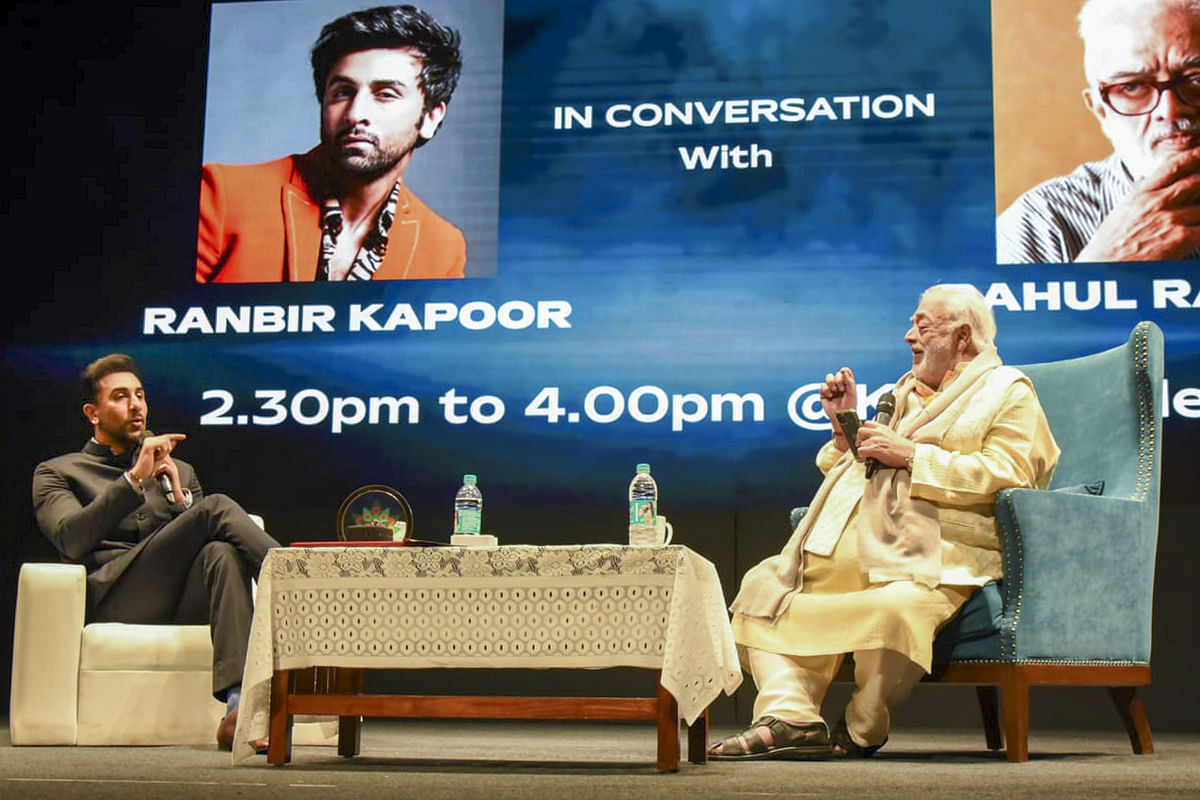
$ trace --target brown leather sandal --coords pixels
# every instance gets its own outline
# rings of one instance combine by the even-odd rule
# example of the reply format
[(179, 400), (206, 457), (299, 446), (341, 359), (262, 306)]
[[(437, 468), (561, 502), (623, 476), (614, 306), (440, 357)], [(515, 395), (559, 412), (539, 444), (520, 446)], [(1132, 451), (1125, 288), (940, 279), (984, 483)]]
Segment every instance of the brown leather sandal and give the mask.
[(833, 757), (838, 758), (855, 757), (866, 758), (872, 756), (887, 743), (888, 739), (885, 737), (884, 741), (876, 745), (864, 747), (856, 744), (850, 734), (844, 717), (839, 720), (831, 734), (832, 750)]
[[(822, 721), (803, 723), (792, 723), (770, 716), (765, 716), (753, 722), (744, 732), (726, 738), (709, 749), (708, 758), (714, 760), (749, 760), (772, 759), (797, 760), (827, 758), (831, 753), (830, 737), (827, 725)], [(768, 745), (759, 732), (760, 727), (769, 729), (773, 742)]]

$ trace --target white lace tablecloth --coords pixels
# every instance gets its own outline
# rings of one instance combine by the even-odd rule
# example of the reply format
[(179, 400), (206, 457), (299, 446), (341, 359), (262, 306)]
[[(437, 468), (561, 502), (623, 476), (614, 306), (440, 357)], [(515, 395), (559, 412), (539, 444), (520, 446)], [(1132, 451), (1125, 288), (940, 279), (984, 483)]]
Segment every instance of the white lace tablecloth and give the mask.
[(575, 668), (638, 667), (662, 669), (661, 683), (677, 700), (681, 717), (691, 724), (723, 690), (730, 695), (743, 680), (722, 591), (713, 564), (684, 546), (583, 545), (579, 546), (510, 546), (495, 548), (427, 547), (423, 548), (361, 547), (278, 548), (269, 552), (260, 574), (233, 754), (235, 764), (254, 754), (250, 742), (267, 735), (272, 671), (320, 666), (371, 668)]

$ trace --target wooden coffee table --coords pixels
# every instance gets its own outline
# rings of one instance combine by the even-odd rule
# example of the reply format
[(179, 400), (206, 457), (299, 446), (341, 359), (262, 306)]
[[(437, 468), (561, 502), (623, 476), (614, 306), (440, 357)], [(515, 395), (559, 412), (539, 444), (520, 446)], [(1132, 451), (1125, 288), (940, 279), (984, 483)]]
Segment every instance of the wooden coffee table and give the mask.
[[(705, 763), (708, 706), (722, 691), (732, 693), (742, 679), (721, 587), (712, 564), (684, 546), (644, 547), (605, 545), (487, 548), (341, 546), (272, 549), (261, 570), (234, 751), (235, 763), (252, 755), (251, 742), (269, 734), (268, 763), (283, 764), (291, 760), (291, 719), (296, 714), (337, 716), (339, 720), (339, 754), (352, 757), (360, 751), (362, 717), (496, 719), (643, 720), (657, 724), (657, 769), (675, 772), (680, 762), (679, 719), (688, 722), (688, 760)], [(656, 671), (656, 697), (541, 697), (366, 694), (365, 669), (447, 668), (593, 669), (632, 666)]]
[[(280, 765), (291, 761), (292, 714), (333, 715), (339, 718), (338, 754), (349, 758), (360, 753), (362, 717), (474, 719), (638, 720), (655, 721), (657, 729), (656, 768), (660, 771), (678, 771), (680, 759), (679, 716), (677, 700), (659, 683), (657, 697), (612, 697), (467, 696), (363, 694), (363, 668), (316, 668), (275, 671), (272, 680), (268, 763)], [(687, 729), (687, 755), (689, 763), (706, 764), (708, 708)]]

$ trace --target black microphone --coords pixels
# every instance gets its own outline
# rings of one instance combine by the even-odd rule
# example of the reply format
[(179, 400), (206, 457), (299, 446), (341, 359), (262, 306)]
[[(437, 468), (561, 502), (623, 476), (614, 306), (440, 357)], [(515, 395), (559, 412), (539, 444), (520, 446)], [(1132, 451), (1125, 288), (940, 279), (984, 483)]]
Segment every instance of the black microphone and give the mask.
[[(874, 421), (881, 425), (888, 425), (895, 410), (895, 398), (893, 394), (889, 392), (883, 394), (877, 403)], [(882, 466), (878, 460), (874, 458), (868, 458), (866, 461), (865, 475), (869, 480), (878, 469)]]
[[(158, 484), (163, 494), (169, 503), (173, 504), (176, 502), (172, 486), (169, 477), (166, 473), (160, 473), (157, 477)], [(148, 429), (144, 429), (140, 438), (141, 442), (155, 434)]]
[(159, 485), (164, 495), (169, 503), (173, 504), (176, 502), (172, 486), (168, 475), (164, 473), (160, 473), (158, 476)]

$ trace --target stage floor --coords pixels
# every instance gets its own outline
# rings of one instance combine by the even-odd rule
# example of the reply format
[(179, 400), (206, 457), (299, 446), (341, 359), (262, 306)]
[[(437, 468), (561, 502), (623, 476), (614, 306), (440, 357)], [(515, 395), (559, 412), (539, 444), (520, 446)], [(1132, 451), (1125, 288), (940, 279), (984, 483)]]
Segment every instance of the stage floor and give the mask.
[[(8, 746), (6, 724), (0, 749), (0, 797), (93, 800), (147, 798), (319, 798), (461, 800), (472, 798), (555, 799), (710, 798), (887, 797), (891, 800), (985, 800), (989, 798), (1195, 798), (1200, 795), (1200, 735), (1156, 734), (1154, 755), (1134, 756), (1121, 732), (1031, 732), (1029, 763), (1014, 764), (984, 750), (981, 730), (898, 729), (878, 756), (866, 761), (715, 763), (700, 766), (683, 763), (678, 774), (659, 774), (654, 770), (655, 740), (653, 724), (560, 722), (465, 722), (397, 720), (365, 720), (361, 756), (348, 761), (337, 757), (332, 748), (296, 747), (292, 765), (270, 768), (260, 756), (237, 768), (214, 747), (89, 748)], [(727, 726), (716, 726), (713, 735), (733, 733)]]

